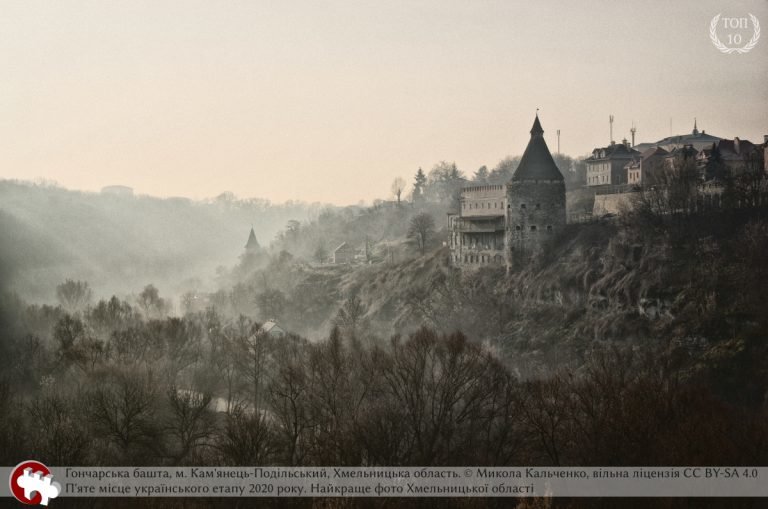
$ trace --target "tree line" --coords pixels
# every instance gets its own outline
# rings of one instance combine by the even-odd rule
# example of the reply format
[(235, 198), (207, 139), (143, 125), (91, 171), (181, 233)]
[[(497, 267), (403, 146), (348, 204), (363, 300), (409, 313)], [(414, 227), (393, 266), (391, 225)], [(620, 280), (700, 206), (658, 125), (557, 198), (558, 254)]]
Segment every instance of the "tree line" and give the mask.
[(687, 365), (659, 343), (630, 349), (594, 348), (582, 368), (544, 373), (538, 378), (519, 379), (490, 351), (459, 332), (441, 334), (428, 328), (383, 340), (368, 333), (354, 298), (341, 309), (331, 334), (323, 341), (311, 342), (298, 336), (272, 337), (245, 316), (226, 323), (213, 309), (183, 317), (150, 318), (129, 304), (113, 297), (81, 312), (4, 302), (4, 311), (15, 305), (22, 319), (3, 322), (3, 380), (0, 386), (1, 455), (6, 465), (26, 455), (54, 465), (650, 465), (763, 464), (768, 457), (767, 410), (724, 398), (710, 372)]

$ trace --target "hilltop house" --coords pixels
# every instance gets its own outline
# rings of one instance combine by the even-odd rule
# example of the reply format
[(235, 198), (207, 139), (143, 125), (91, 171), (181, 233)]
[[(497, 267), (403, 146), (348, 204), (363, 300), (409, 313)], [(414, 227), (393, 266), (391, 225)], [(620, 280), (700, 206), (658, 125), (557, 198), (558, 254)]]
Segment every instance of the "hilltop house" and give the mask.
[(354, 262), (357, 250), (346, 242), (343, 242), (332, 252), (331, 257), (331, 264), (345, 264)]
[(764, 166), (762, 148), (749, 141), (737, 137), (732, 140), (722, 139), (715, 143), (710, 147), (699, 152), (696, 159), (705, 179), (709, 180), (718, 176), (718, 166), (733, 175), (737, 175), (748, 169), (759, 169)]
[(662, 139), (654, 143), (641, 143), (632, 148), (640, 151), (644, 151), (652, 147), (660, 147), (670, 152), (677, 148), (682, 148), (685, 146), (692, 146), (695, 150), (700, 151), (706, 148), (711, 147), (713, 143), (716, 143), (723, 138), (708, 134), (704, 130), (699, 131), (697, 127), (697, 123), (694, 119), (694, 126), (691, 133), (670, 136)]
[(627, 184), (639, 186), (655, 179), (653, 173), (659, 171), (664, 171), (665, 163), (665, 157), (670, 153), (661, 147), (651, 147), (638, 156), (633, 158), (625, 167)]
[(612, 141), (610, 145), (606, 147), (599, 147), (594, 149), (591, 156), (585, 160), (586, 166), (586, 182), (587, 186), (621, 185), (627, 183), (627, 175), (626, 166), (634, 159), (640, 157), (640, 152), (631, 148), (627, 140), (623, 140), (623, 142), (618, 144)]
[(270, 319), (264, 323), (260, 329), (260, 332), (275, 338), (283, 338), (286, 334), (285, 330), (280, 327), (274, 319)]

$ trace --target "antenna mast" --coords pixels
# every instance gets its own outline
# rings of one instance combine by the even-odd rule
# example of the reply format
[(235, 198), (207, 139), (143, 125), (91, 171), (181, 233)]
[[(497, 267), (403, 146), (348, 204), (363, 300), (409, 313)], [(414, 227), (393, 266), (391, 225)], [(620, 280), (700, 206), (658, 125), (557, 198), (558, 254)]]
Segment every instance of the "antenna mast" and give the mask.
[(632, 126), (630, 130), (631, 134), (632, 144), (633, 148), (635, 145), (635, 135), (637, 130), (634, 124), (634, 120), (632, 123)]
[(560, 151), (560, 129), (557, 129), (557, 152), (559, 155)]
[(610, 133), (610, 142), (612, 145), (614, 141), (613, 138), (613, 127), (614, 117), (613, 115), (609, 115)]

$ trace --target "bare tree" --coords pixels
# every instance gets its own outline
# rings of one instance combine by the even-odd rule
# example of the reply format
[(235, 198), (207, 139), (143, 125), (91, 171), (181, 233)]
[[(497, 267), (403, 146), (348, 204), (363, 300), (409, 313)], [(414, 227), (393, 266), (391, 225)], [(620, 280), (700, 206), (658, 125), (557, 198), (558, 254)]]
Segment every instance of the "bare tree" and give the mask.
[(235, 398), (237, 389), (240, 384), (240, 373), (239, 368), (240, 361), (237, 340), (236, 326), (229, 325), (222, 331), (210, 335), (211, 348), (210, 357), (211, 364), (215, 367), (218, 378), (224, 386), (226, 393), (226, 413), (229, 414), (233, 411), (236, 405)]
[(89, 395), (88, 400), (89, 413), (98, 433), (119, 449), (119, 461), (134, 460), (141, 449), (155, 447), (157, 435), (154, 420), (154, 390), (152, 382), (138, 374), (134, 375), (119, 374), (113, 383), (103, 384)]
[(504, 377), (498, 376), (504, 370), (477, 346), (472, 344), (460, 333), (442, 337), (424, 327), (415, 333), (404, 344), (394, 338), (391, 359), (383, 362), (383, 374), (390, 396), (402, 406), (404, 424), (407, 430), (410, 461), (414, 464), (442, 464), (474, 455), (482, 431), (480, 427), (483, 420), (490, 416), (489, 410), (498, 411), (495, 406), (495, 396), (503, 387)]
[(348, 298), (338, 312), (334, 320), (334, 324), (348, 337), (353, 339), (357, 339), (361, 331), (365, 329), (366, 325), (364, 317), (367, 312), (367, 308), (358, 297), (353, 295)]
[(314, 258), (317, 263), (321, 264), (325, 262), (328, 257), (328, 252), (324, 244), (320, 243), (314, 253)]
[(160, 297), (158, 289), (153, 284), (148, 284), (139, 295), (137, 299), (138, 304), (147, 318), (160, 318), (169, 311), (170, 305), (166, 300)]
[(425, 253), (427, 244), (434, 232), (435, 224), (433, 217), (430, 214), (423, 212), (416, 215), (411, 219), (408, 232), (408, 237), (412, 238), (417, 244), (422, 255)]
[(287, 301), (284, 293), (278, 289), (266, 288), (265, 290), (257, 295), (255, 301), (259, 309), (262, 319), (266, 320), (282, 318), (287, 305)]
[(397, 203), (399, 207), (401, 200), (401, 194), (405, 188), (406, 184), (405, 180), (401, 177), (396, 177), (393, 181), (391, 187), (392, 194), (397, 197)]
[(181, 464), (187, 460), (196, 461), (197, 449), (207, 444), (215, 432), (214, 416), (208, 408), (212, 398), (210, 394), (205, 394), (192, 391), (181, 391), (172, 385), (168, 390), (167, 394), (170, 410), (170, 414), (166, 423), (166, 431), (173, 440), (173, 449), (170, 454), (176, 464)]
[(271, 411), (275, 418), (275, 423), (285, 457), (285, 461), (290, 465), (301, 465), (308, 449), (308, 443), (310, 439), (307, 435), (312, 425), (309, 408), (309, 394), (312, 390), (308, 373), (309, 362), (307, 345), (297, 338), (289, 337), (277, 346), (275, 375), (269, 387), (269, 396)]
[(274, 434), (267, 419), (263, 414), (246, 412), (242, 408), (238, 408), (231, 414), (227, 416), (226, 425), (223, 433), (218, 442), (217, 446), (223, 457), (224, 464), (237, 466), (256, 465), (265, 465), (270, 464), (275, 453)]
[(112, 333), (109, 344), (110, 353), (116, 362), (124, 366), (128, 366), (145, 363), (150, 359), (153, 346), (152, 339), (146, 329), (142, 327), (132, 327), (125, 330), (117, 330)]
[(76, 281), (68, 279), (63, 283), (58, 285), (56, 289), (56, 295), (59, 302), (68, 312), (73, 313), (81, 310), (87, 306), (90, 302), (92, 297), (92, 291), (87, 282), (83, 281)]
[(54, 338), (57, 342), (59, 359), (66, 365), (74, 364), (86, 372), (93, 371), (98, 363), (105, 358), (104, 342), (93, 337), (90, 331), (79, 318), (74, 318), (69, 315), (65, 315), (54, 326)]
[(81, 402), (77, 397), (66, 397), (56, 392), (50, 392), (41, 395), (31, 402), (28, 408), (29, 415), (35, 424), (35, 430), (30, 436), (35, 457), (43, 458), (49, 462), (59, 464), (78, 464), (84, 461), (87, 455), (91, 438), (80, 420), (83, 410)]
[(538, 445), (537, 449), (544, 454), (544, 459), (554, 465), (561, 465), (566, 439), (567, 429), (569, 425), (569, 413), (568, 402), (570, 395), (567, 378), (558, 374), (549, 379), (531, 381), (526, 384), (517, 406), (521, 411), (525, 428), (530, 437), (530, 441)]
[(265, 383), (266, 375), (266, 368), (270, 347), (269, 343), (270, 336), (254, 325), (249, 334), (239, 336), (237, 342), (240, 352), (239, 360), (240, 368), (244, 378), (248, 383), (251, 388), (251, 399), (254, 412), (261, 412), (262, 408), (262, 390)]

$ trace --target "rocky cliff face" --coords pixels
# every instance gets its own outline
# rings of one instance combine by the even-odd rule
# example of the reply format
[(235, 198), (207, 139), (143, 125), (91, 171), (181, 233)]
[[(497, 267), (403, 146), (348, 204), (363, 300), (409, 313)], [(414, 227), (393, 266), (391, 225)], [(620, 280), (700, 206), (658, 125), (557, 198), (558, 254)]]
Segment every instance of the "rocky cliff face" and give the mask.
[(394, 266), (372, 267), (345, 277), (346, 291), (359, 292), (374, 322), (407, 329), (424, 322), (446, 330), (458, 328), (502, 351), (508, 360), (527, 372), (563, 364), (579, 363), (596, 344), (614, 343), (624, 345), (655, 343), (664, 348), (682, 348), (697, 355), (725, 341), (765, 336), (768, 329), (768, 301), (764, 283), (768, 265), (763, 253), (768, 252), (768, 223), (760, 217), (747, 215), (694, 221), (681, 231), (662, 228), (648, 231), (634, 225), (604, 223), (571, 226), (554, 240), (543, 256), (509, 275), (499, 268), (460, 273), (448, 264), (442, 250), (428, 257)]
[[(630, 349), (641, 345), (678, 351), (693, 365), (703, 359), (727, 361), (728, 356), (750, 356), (768, 333), (768, 296), (763, 282), (768, 274), (768, 222), (757, 214), (699, 219), (674, 227), (647, 228), (637, 224), (599, 223), (571, 225), (553, 239), (540, 256), (508, 275), (502, 267), (460, 271), (451, 265), (445, 247), (424, 256), (355, 267), (305, 268), (292, 274), (304, 281), (294, 285), (298, 290), (311, 280), (314, 294), (323, 294), (326, 303), (307, 322), (308, 313), (302, 313), (288, 326), (308, 335), (328, 333), (337, 311), (351, 295), (360, 300), (367, 334), (385, 339), (394, 333), (407, 333), (425, 324), (445, 332), (460, 330), (498, 352), (523, 377), (564, 366), (579, 368), (595, 348), (608, 344)], [(292, 283), (285, 284), (290, 300)]]

